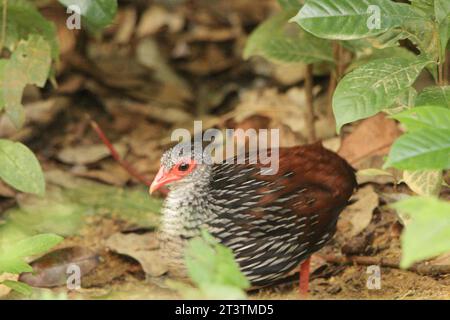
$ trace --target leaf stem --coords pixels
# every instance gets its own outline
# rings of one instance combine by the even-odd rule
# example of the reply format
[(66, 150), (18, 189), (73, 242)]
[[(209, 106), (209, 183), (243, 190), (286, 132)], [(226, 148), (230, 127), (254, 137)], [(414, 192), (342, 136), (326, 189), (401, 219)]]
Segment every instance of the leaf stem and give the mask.
[(335, 70), (330, 73), (330, 78), (328, 90), (328, 115), (331, 119), (333, 116), (333, 109), (332, 104), (334, 92), (337, 86), (337, 84), (343, 75), (345, 70), (345, 67), (342, 61), (344, 53), (343, 48), (338, 41), (333, 41), (333, 58), (335, 65)]
[(344, 49), (342, 45), (337, 41), (336, 40), (333, 44), (333, 55), (336, 66), (336, 70), (337, 82), (339, 81), (342, 76), (343, 76), (345, 71), (344, 54)]
[(308, 138), (309, 142), (314, 142), (316, 139), (315, 125), (314, 108), (314, 98), (313, 89), (314, 85), (313, 80), (313, 64), (308, 64), (306, 68), (305, 79), (305, 89), (307, 108), (307, 117), (306, 122), (307, 126)]
[(438, 64), (438, 84), (439, 86), (443, 86), (444, 84), (444, 74), (445, 64), (442, 62)]
[(3, 0), (2, 20), (1, 32), (0, 45), (0, 54), (3, 49), (5, 42), (6, 34), (7, 18), (8, 0)]
[(123, 167), (130, 175), (146, 185), (149, 186), (151, 185), (151, 182), (144, 177), (133, 168), (129, 163), (122, 159), (117, 151), (114, 147), (98, 124), (87, 115), (87, 117), (93, 130), (94, 130), (103, 143), (109, 150), (112, 157), (117, 161), (119, 165)]
[(447, 50), (445, 55), (444, 70), (443, 79), (444, 77), (444, 85), (448, 85), (450, 82), (450, 77), (449, 79), (450, 71), (450, 51), (448, 50)]
[(336, 89), (337, 85), (337, 78), (336, 71), (331, 71), (330, 74), (328, 90), (327, 94), (328, 96), (328, 110), (327, 108), (328, 115), (327, 113), (328, 118), (332, 119), (333, 117), (333, 99), (334, 93)]

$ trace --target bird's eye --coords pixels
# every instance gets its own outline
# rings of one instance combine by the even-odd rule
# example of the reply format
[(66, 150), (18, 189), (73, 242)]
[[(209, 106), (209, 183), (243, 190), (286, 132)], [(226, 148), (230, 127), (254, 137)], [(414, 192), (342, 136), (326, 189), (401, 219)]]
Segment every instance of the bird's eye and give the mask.
[(187, 171), (189, 168), (189, 164), (185, 163), (181, 163), (178, 168), (180, 172), (181, 171)]

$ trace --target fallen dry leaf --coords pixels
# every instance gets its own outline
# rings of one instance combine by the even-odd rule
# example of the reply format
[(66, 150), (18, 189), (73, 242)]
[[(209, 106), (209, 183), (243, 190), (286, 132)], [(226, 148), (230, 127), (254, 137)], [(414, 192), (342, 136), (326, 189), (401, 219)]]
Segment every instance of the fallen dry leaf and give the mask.
[(190, 32), (184, 39), (185, 41), (190, 42), (200, 41), (213, 42), (221, 42), (235, 39), (237, 37), (240, 35), (240, 29), (236, 28), (212, 28), (208, 26), (201, 25), (197, 25), (192, 28)]
[(157, 42), (151, 38), (144, 38), (139, 44), (136, 50), (136, 60), (142, 65), (154, 71), (156, 79), (167, 86), (172, 86), (174, 91), (182, 98), (186, 100), (191, 100), (193, 97), (189, 84), (174, 71), (161, 53)]
[(337, 152), (341, 145), (341, 141), (342, 141), (340, 137), (334, 137), (322, 141), (322, 145), (327, 149), (328, 149), (334, 152)]
[[(0, 118), (0, 137), (7, 137), (16, 140), (23, 140), (33, 135), (34, 131), (38, 130), (37, 126), (39, 126), (39, 130), (42, 130), (44, 126), (49, 125), (64, 108), (69, 107), (70, 99), (63, 97), (57, 97), (25, 104), (25, 126), (28, 127), (21, 130), (19, 132), (4, 113)], [(23, 130), (28, 129), (30, 130)]]
[(446, 253), (428, 262), (429, 264), (436, 265), (450, 265), (450, 253)]
[[(305, 127), (306, 97), (302, 89), (293, 88), (286, 94), (280, 93), (277, 89), (253, 90), (245, 92), (241, 95), (241, 101), (237, 107), (231, 112), (225, 115), (224, 118), (232, 119), (236, 122), (239, 123), (252, 116), (256, 115), (268, 118), (272, 121), (269, 126), (275, 128), (282, 124), (287, 126), (294, 132), (304, 135)], [(280, 135), (280, 144), (283, 145), (284, 137)]]
[(180, 109), (167, 107), (161, 107), (157, 105), (149, 104), (144, 104), (128, 102), (124, 102), (119, 106), (123, 111), (124, 106), (128, 112), (140, 114), (145, 116), (151, 119), (154, 119), (165, 123), (172, 124), (176, 124), (182, 122), (190, 122), (192, 119), (192, 115), (189, 113)]
[(79, 268), (81, 277), (85, 276), (100, 264), (99, 256), (86, 248), (80, 247), (68, 247), (53, 251), (39, 258), (31, 263), (33, 269), (33, 273), (22, 273), (19, 280), (34, 287), (43, 287), (47, 288), (61, 286), (67, 283), (68, 275), (73, 273), (72, 266)]
[(137, 29), (136, 33), (137, 37), (143, 37), (153, 35), (161, 29), (162, 27), (167, 26), (169, 32), (173, 33), (177, 32), (183, 28), (184, 24), (184, 17), (176, 12), (168, 12), (163, 6), (153, 5), (146, 10), (141, 17)]
[(357, 171), (356, 175), (359, 186), (360, 185), (371, 182), (380, 184), (395, 183), (399, 180), (400, 175), (401, 177), (401, 172), (397, 170), (392, 169), (384, 170), (376, 168), (368, 168), (366, 169), (362, 169)]
[(337, 227), (340, 233), (347, 239), (349, 239), (361, 233), (371, 222), (374, 209), (379, 205), (379, 198), (373, 187), (370, 185), (360, 188), (354, 196), (357, 201), (344, 209), (340, 216)]
[(233, 57), (228, 56), (214, 44), (209, 44), (205, 49), (201, 51), (199, 56), (194, 58), (193, 60), (187, 63), (180, 65), (180, 68), (198, 76), (204, 76), (215, 73), (221, 72), (232, 67), (238, 61)]
[(137, 19), (136, 9), (132, 7), (127, 7), (124, 9), (119, 11), (116, 20), (118, 20), (117, 27), (117, 32), (115, 32), (114, 41), (118, 43), (123, 44), (129, 43), (130, 39), (131, 39), (134, 32)]
[(305, 75), (306, 69), (306, 65), (301, 63), (296, 64), (278, 64), (274, 66), (273, 71), (273, 77), (282, 84), (288, 86), (293, 85), (305, 79)]
[(0, 181), (0, 196), (8, 198), (12, 198), (15, 197), (16, 193), (16, 191), (6, 184), (1, 180)]
[(442, 170), (423, 170), (419, 171), (403, 171), (403, 179), (410, 189), (416, 193), (420, 195), (433, 196), (438, 196), (442, 187), (443, 181), (443, 174)]
[(366, 166), (367, 160), (377, 156), (381, 157), (387, 154), (392, 144), (401, 134), (396, 122), (392, 119), (388, 119), (385, 115), (381, 113), (377, 115), (362, 121), (352, 133), (343, 140), (342, 145), (338, 153), (357, 169), (362, 169), (370, 167), (375, 168), (375, 166)]
[(129, 256), (137, 260), (141, 265), (145, 273), (153, 277), (157, 277), (162, 275), (167, 272), (167, 267), (163, 264), (158, 250), (159, 244), (155, 233), (137, 234), (129, 233), (131, 234), (116, 233), (107, 239), (105, 243), (106, 246), (117, 253)]
[[(71, 147), (64, 148), (57, 154), (57, 158), (61, 161), (68, 164), (84, 165), (94, 163), (107, 157), (110, 156), (110, 152), (107, 147), (103, 144), (95, 144), (93, 145), (86, 145)], [(123, 143), (118, 143), (113, 145), (121, 157), (122, 157), (126, 154), (127, 150), (127, 146)]]
[[(76, 176), (93, 179), (113, 185), (121, 187), (126, 184), (130, 177), (126, 171), (120, 167), (117, 168), (115, 172), (111, 170), (87, 170), (83, 166), (81, 171), (79, 167), (78, 170), (72, 170), (71, 172)], [(117, 171), (121, 173), (117, 174)]]

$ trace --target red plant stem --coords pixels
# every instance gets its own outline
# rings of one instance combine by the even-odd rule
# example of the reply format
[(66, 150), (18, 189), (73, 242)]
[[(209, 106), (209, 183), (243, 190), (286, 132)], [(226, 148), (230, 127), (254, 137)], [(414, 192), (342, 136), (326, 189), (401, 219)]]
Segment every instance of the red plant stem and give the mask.
[(134, 178), (148, 186), (152, 183), (144, 177), (133, 168), (129, 163), (122, 159), (117, 151), (113, 145), (106, 136), (105, 134), (98, 124), (88, 116), (90, 124), (92, 128), (96, 133), (103, 143), (108, 149), (110, 151), (111, 155), (119, 164), (123, 168)]

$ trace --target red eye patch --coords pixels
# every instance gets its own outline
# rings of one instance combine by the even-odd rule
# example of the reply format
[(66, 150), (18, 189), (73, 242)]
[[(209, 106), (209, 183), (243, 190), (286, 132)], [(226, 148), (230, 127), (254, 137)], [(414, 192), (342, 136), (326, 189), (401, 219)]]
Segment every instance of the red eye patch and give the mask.
[(195, 160), (190, 159), (186, 159), (181, 161), (173, 167), (170, 171), (166, 172), (163, 166), (161, 166), (159, 171), (156, 176), (150, 188), (150, 193), (154, 192), (163, 186), (173, 182), (181, 179), (192, 172), (196, 168), (196, 164)]

